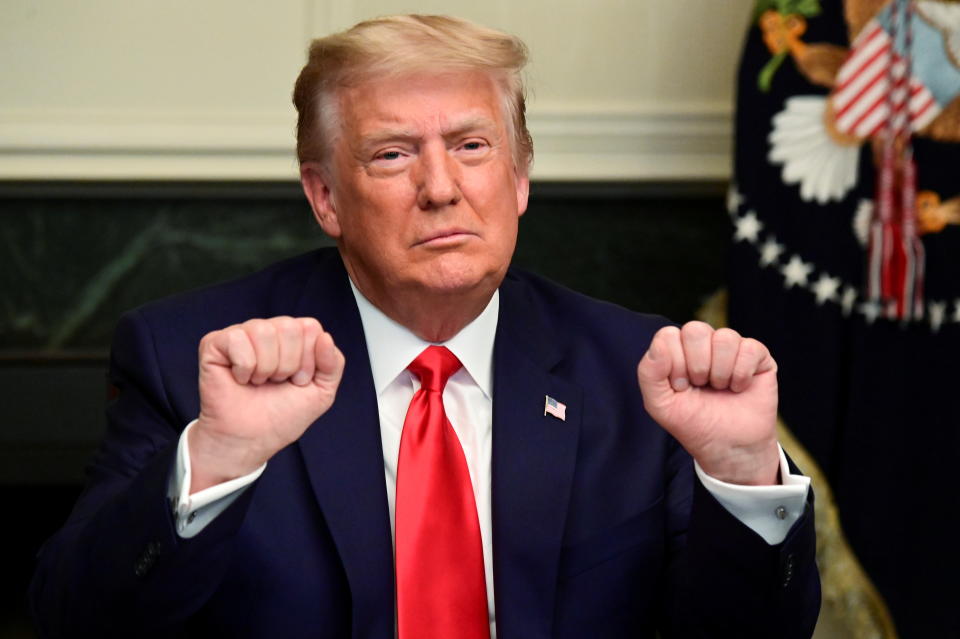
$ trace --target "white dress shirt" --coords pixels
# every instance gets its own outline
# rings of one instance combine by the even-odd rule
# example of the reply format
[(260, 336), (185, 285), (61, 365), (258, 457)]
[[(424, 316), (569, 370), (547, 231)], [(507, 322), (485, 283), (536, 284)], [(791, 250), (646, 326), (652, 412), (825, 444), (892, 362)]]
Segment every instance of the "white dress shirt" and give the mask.
[[(495, 292), (484, 311), (454, 337), (443, 344), (457, 356), (464, 367), (451, 376), (443, 393), (444, 409), (463, 448), (477, 506), (483, 552), (491, 635), (495, 639), (491, 497), (492, 404), (493, 348), (499, 311), (499, 293)], [(359, 292), (351, 283), (363, 326), (378, 404), (391, 532), (394, 532), (396, 475), (402, 428), (408, 406), (420, 383), (406, 368), (429, 344), (386, 316)], [(695, 463), (695, 470), (702, 483), (729, 512), (771, 544), (780, 543), (803, 511), (810, 478), (791, 474), (781, 448), (781, 486), (744, 486), (725, 483), (708, 475)], [(192, 422), (181, 436), (174, 471), (171, 476), (169, 495), (176, 514), (178, 535), (192, 538), (238, 497), (244, 487), (255, 481), (266, 468), (266, 464), (249, 475), (189, 495), (190, 467), (187, 438)]]

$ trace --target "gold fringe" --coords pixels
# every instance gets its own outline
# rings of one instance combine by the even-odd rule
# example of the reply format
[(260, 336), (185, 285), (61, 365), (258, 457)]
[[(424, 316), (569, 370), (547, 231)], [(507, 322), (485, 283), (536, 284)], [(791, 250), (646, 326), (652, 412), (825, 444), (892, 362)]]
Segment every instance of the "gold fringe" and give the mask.
[(844, 0), (844, 11), (845, 17), (848, 27), (849, 41), (852, 42), (870, 19), (877, 15), (882, 8), (886, 5), (889, 0)]
[[(849, 639), (898, 639), (895, 627), (883, 599), (867, 576), (844, 536), (833, 494), (825, 477), (817, 464), (782, 421), (778, 420), (778, 437), (784, 449), (810, 479), (816, 496), (815, 509), (817, 548), (817, 562), (821, 577), (824, 609), (842, 624)], [(715, 327), (727, 326), (727, 291), (720, 290), (708, 299), (695, 315)]]
[(960, 97), (956, 97), (950, 102), (946, 106), (929, 125), (917, 133), (942, 142), (960, 142)]
[(793, 56), (800, 71), (811, 83), (830, 88), (835, 86), (837, 74), (843, 63), (849, 55), (849, 48), (827, 43), (810, 43), (799, 53)]

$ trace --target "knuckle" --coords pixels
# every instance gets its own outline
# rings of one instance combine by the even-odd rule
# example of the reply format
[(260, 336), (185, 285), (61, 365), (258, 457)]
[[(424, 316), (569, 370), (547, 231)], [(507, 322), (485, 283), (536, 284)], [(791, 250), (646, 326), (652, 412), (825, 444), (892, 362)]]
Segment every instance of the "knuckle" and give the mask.
[(295, 321), (297, 321), (302, 331), (306, 334), (312, 334), (320, 332), (321, 326), (317, 319), (310, 317), (302, 317)]
[(672, 325), (661, 327), (654, 335), (653, 340), (672, 340), (680, 336), (680, 329), (676, 326)]
[(740, 334), (735, 330), (728, 328), (720, 328), (715, 331), (713, 338), (714, 342), (726, 346), (734, 345), (741, 340)]
[(680, 329), (675, 326), (667, 326), (658, 330), (654, 336), (648, 349), (656, 345), (671, 357), (676, 349), (678, 349), (681, 342), (680, 333)]
[(301, 335), (301, 327), (300, 323), (290, 317), (278, 317), (275, 321), (276, 330), (280, 336), (286, 339), (296, 338)]
[(713, 332), (713, 328), (704, 322), (695, 320), (684, 324), (680, 330), (681, 333), (684, 338), (695, 339), (702, 339), (712, 334)]
[(222, 331), (213, 331), (203, 336), (199, 342), (198, 349), (202, 352), (210, 348), (217, 337)]
[(237, 325), (231, 325), (226, 327), (206, 333), (199, 341), (199, 348), (201, 351), (205, 349), (211, 348), (216, 346), (218, 342), (222, 344), (224, 339), (229, 340), (230, 331), (237, 329)]
[(259, 319), (254, 319), (245, 323), (245, 329), (252, 339), (259, 341), (268, 340), (275, 336), (275, 329), (270, 323), (265, 320)]
[(753, 357), (759, 356), (763, 352), (764, 348), (760, 342), (752, 338), (745, 338), (742, 342), (740, 348), (741, 352), (745, 355)]

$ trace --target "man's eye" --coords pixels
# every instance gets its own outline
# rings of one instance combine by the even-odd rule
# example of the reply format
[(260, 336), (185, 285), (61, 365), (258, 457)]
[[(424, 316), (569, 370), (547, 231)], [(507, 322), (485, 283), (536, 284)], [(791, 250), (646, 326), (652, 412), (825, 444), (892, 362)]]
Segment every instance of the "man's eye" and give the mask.
[(479, 141), (471, 141), (464, 143), (462, 149), (470, 151), (479, 150), (483, 147), (483, 143)]
[(377, 159), (390, 161), (400, 159), (401, 155), (399, 151), (387, 151), (377, 155), (376, 158)]

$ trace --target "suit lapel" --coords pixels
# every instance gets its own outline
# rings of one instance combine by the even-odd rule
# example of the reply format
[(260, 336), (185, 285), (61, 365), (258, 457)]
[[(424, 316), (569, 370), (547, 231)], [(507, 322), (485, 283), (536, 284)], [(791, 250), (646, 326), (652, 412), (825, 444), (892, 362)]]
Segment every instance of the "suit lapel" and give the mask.
[(394, 586), (393, 555), (384, 474), (383, 457), (376, 397), (361, 321), (340, 256), (330, 256), (312, 276), (298, 307), (299, 315), (316, 317), (333, 337), (346, 359), (344, 375), (332, 408), (308, 429), (298, 443), (315, 493), (340, 555), (350, 587), (353, 605), (352, 624), (354, 637), (391, 639), (394, 635)]
[[(494, 352), (494, 385), (492, 477), (494, 574), (498, 638), (503, 639), (549, 637), (552, 630), (560, 553), (575, 463), (582, 407), (582, 389), (549, 373), (561, 358), (548, 324), (538, 315), (537, 307), (525, 298), (523, 285), (508, 275), (501, 288), (500, 314)], [(567, 405), (565, 421), (544, 413), (544, 402), (547, 395)]]
[[(550, 373), (561, 357), (549, 327), (525, 296), (524, 286), (509, 275), (501, 287), (500, 314), (494, 351), (494, 389), (492, 475), (494, 571), (498, 637), (502, 639), (547, 637), (551, 635), (560, 553), (576, 457), (582, 406), (582, 389)], [(385, 485), (377, 403), (361, 321), (339, 255), (319, 257), (320, 264), (306, 286), (296, 313), (318, 318), (342, 350), (348, 363), (333, 408), (308, 429), (298, 443), (315, 493), (342, 560), (351, 591), (353, 637), (391, 639), (394, 635), (394, 584), (393, 555)], [(544, 398), (548, 395), (567, 405), (565, 422), (544, 413)]]

